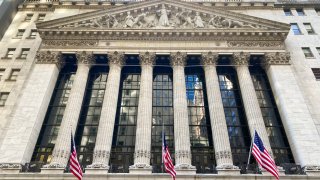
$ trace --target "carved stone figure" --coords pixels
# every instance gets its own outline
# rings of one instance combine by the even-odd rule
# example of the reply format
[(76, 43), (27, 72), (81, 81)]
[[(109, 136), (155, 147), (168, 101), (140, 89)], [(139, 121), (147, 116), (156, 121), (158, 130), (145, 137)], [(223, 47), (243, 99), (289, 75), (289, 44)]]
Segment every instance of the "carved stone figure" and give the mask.
[(125, 23), (123, 27), (125, 28), (126, 27), (131, 27), (129, 28), (133, 27), (134, 23), (134, 19), (132, 15), (131, 16), (130, 12), (127, 12), (127, 17), (125, 19)]
[(163, 3), (161, 10), (157, 12), (160, 13), (159, 23), (158, 25), (162, 27), (166, 27), (170, 26), (169, 20), (168, 17), (168, 13), (170, 13), (170, 11), (166, 10), (165, 6)]
[(147, 14), (145, 13), (143, 13), (139, 15), (135, 18), (133, 23), (132, 26), (137, 25), (140, 29), (144, 24), (145, 22), (146, 24), (145, 18)]
[(196, 12), (196, 14), (194, 18), (194, 24), (196, 28), (204, 28), (204, 24), (200, 15), (199, 16), (199, 12)]

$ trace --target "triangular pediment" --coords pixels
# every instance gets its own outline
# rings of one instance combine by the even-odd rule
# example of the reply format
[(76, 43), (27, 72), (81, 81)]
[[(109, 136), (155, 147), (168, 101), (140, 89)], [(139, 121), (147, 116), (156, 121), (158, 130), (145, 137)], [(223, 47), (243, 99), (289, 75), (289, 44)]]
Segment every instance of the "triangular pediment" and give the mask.
[(218, 30), (230, 30), (257, 31), (267, 31), (271, 32), (278, 31), (287, 32), (289, 29), (289, 25), (282, 23), (259, 18), (241, 14), (213, 7), (208, 7), (193, 3), (187, 2), (164, 0), (151, 1), (139, 2), (113, 8), (101, 10), (63, 18), (40, 23), (37, 24), (38, 29), (48, 29), (82, 31), (85, 30), (107, 30), (112, 31), (121, 29), (122, 30), (146, 30), (151, 29), (156, 30), (173, 29), (178, 31), (188, 29), (198, 29), (203, 31)]

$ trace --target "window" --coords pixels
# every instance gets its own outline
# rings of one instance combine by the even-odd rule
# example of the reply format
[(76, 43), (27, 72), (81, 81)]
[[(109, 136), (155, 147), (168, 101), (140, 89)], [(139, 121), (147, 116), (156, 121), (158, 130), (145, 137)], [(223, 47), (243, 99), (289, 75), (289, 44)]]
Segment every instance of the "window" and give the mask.
[(30, 33), (29, 38), (33, 39), (36, 38), (37, 34), (37, 29), (32, 29)]
[(9, 95), (9, 93), (7, 92), (0, 92), (0, 106), (4, 106), (7, 99)]
[(26, 21), (31, 21), (31, 20), (33, 16), (33, 14), (27, 14), (25, 20)]
[(14, 53), (16, 49), (14, 48), (9, 48), (5, 57), (3, 58), (11, 59), (12, 58)]
[(284, 9), (285, 16), (292, 16), (292, 13), (290, 9)]
[(300, 9), (296, 9), (298, 16), (305, 16), (305, 14), (302, 8)]
[(39, 14), (37, 21), (44, 21), (46, 14)]
[(318, 15), (320, 16), (320, 8), (316, 8), (315, 10)]
[(12, 69), (10, 76), (8, 80), (12, 81), (16, 81), (17, 78), (20, 71), (20, 69)]
[[(110, 159), (110, 164), (112, 164), (112, 169), (111, 167), (110, 172), (115, 173), (129, 173), (129, 166), (133, 164), (136, 132), (136, 127), (138, 108), (139, 97), (140, 87), (140, 71), (141, 71), (139, 66), (130, 66), (130, 68), (123, 68), (121, 76), (121, 80), (120, 93), (118, 101), (119, 102), (117, 111), (117, 115), (115, 121), (112, 145)], [(129, 91), (129, 95), (126, 95), (126, 91)]]
[(28, 54), (30, 50), (29, 48), (22, 48), (21, 55), (20, 53), (19, 59), (26, 59)]
[(304, 23), (304, 25), (309, 35), (310, 34), (315, 34), (315, 33), (310, 23)]
[(316, 80), (320, 80), (320, 68), (311, 68), (316, 79)]
[(316, 48), (319, 55), (320, 55), (320, 47), (318, 47)]
[(291, 25), (292, 32), (293, 30), (294, 35), (301, 35), (302, 34), (298, 25), (299, 24), (293, 23)]
[(4, 77), (5, 70), (6, 69), (0, 69), (0, 81), (2, 78), (3, 75)]
[(25, 31), (25, 29), (18, 29), (18, 31), (16, 37), (17, 38), (22, 38), (23, 35)]
[(311, 51), (309, 47), (302, 47), (302, 50), (306, 58), (313, 58), (314, 56)]

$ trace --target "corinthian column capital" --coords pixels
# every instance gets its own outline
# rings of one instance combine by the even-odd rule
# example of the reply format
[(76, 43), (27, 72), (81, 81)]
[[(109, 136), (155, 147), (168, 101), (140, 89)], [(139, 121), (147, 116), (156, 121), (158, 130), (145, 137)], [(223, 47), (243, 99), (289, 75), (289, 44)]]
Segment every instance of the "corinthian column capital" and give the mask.
[(76, 52), (77, 63), (80, 64), (82, 64), (89, 65), (89, 66), (95, 63), (95, 59), (93, 53), (91, 52), (83, 51), (81, 52)]
[(288, 52), (269, 52), (271, 53), (267, 53), (266, 52), (265, 57), (263, 61), (263, 64), (267, 66), (272, 65), (289, 65), (290, 63), (290, 53)]
[(209, 65), (216, 65), (218, 61), (218, 57), (219, 57), (218, 53), (214, 53), (210, 51), (211, 52), (203, 53), (202, 56), (202, 64), (206, 66)]
[(246, 52), (235, 52), (237, 53), (233, 53), (233, 58), (232, 62), (233, 64), (238, 66), (243, 65), (249, 65), (250, 55), (250, 53)]
[(171, 59), (170, 62), (171, 66), (185, 66), (186, 62), (186, 60), (187, 54), (182, 52), (177, 52), (175, 53), (171, 53), (170, 55)]
[(139, 56), (140, 61), (140, 65), (149, 65), (153, 66), (155, 62), (155, 53), (149, 52), (143, 52), (145, 53), (140, 53)]
[(108, 60), (109, 66), (115, 65), (120, 66), (121, 66), (125, 64), (124, 58), (124, 54), (123, 52), (119, 52), (115, 51), (116, 52), (113, 52), (109, 54), (108, 53), (108, 58), (109, 62)]
[(36, 63), (39, 64), (56, 64), (59, 69), (61, 69), (64, 65), (65, 63), (62, 57), (62, 55), (60, 51), (38, 51), (36, 55)]

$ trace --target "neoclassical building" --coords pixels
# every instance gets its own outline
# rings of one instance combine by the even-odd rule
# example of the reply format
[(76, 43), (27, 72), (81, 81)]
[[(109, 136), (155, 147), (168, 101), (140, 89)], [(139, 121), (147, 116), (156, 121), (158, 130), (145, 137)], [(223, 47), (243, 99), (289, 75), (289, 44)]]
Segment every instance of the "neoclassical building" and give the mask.
[(258, 1), (242, 0), (177, 1), (165, 0), (133, 1), (57, 1), (27, 0), (22, 4), (0, 43), (0, 164), (0, 179), (74, 179), (68, 168), (71, 134), (74, 134), (80, 163), (83, 168), (85, 179), (107, 178), (112, 179), (168, 179), (168, 175), (163, 173), (161, 154), (162, 139), (161, 135), (164, 130), (179, 179), (272, 179), (271, 175), (259, 169), (253, 158), (248, 159), (252, 136), (255, 130), (260, 134), (265, 146), (275, 160), (282, 179), (320, 179), (320, 83), (320, 35), (320, 3), (312, 1), (288, 1), (262, 0)]

